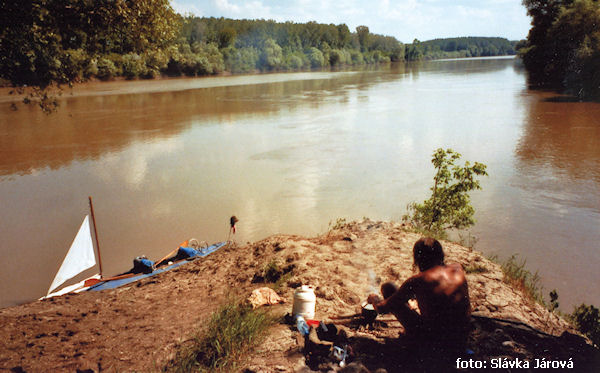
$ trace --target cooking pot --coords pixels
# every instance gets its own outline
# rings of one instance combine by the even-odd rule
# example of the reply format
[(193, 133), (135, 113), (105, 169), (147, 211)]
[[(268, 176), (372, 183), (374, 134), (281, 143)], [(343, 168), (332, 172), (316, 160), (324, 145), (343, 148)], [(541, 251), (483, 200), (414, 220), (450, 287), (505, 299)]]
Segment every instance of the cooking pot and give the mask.
[(366, 301), (364, 301), (361, 305), (362, 311), (361, 309), (361, 314), (367, 324), (370, 324), (374, 322), (377, 316), (377, 312), (372, 304), (370, 304)]

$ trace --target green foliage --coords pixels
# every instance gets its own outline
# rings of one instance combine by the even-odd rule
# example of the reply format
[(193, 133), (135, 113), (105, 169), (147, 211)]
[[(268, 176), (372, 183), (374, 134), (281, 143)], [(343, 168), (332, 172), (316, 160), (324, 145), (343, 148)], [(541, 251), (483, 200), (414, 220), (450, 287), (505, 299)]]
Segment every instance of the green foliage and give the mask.
[(263, 270), (264, 276), (265, 281), (274, 283), (274, 282), (278, 281), (282, 274), (282, 272), (279, 267), (280, 267), (278, 262), (275, 260), (273, 260), (267, 264)]
[(545, 304), (542, 293), (542, 287), (540, 283), (540, 277), (537, 271), (534, 274), (525, 268), (526, 259), (519, 263), (516, 255), (512, 255), (508, 260), (501, 264), (501, 267), (504, 274), (503, 280), (507, 283), (520, 290), (532, 300), (544, 305)]
[(219, 73), (226, 69), (232, 72), (250, 72), (256, 70), (292, 70), (367, 63), (384, 63), (404, 60), (404, 45), (393, 37), (371, 34), (366, 26), (357, 27), (357, 33), (351, 33), (346, 24), (291, 23), (260, 20), (237, 20), (176, 15), (167, 0), (130, 1), (126, 0), (30, 0), (25, 4), (16, 0), (6, 0), (0, 13), (0, 43), (2, 50), (0, 57), (0, 78), (16, 87), (39, 87), (43, 91), (30, 93), (29, 100), (57, 103), (44, 89), (52, 85), (68, 84), (94, 77), (104, 80), (122, 76), (129, 79), (157, 77), (161, 74), (194, 76)]
[(555, 288), (549, 293), (550, 301), (549, 309), (552, 313), (553, 312), (558, 309), (559, 305), (558, 298), (558, 294)]
[(431, 232), (441, 234), (447, 229), (459, 229), (468, 227), (474, 224), (474, 209), (470, 203), (469, 192), (476, 189), (481, 189), (480, 184), (476, 177), (487, 175), (486, 165), (476, 162), (472, 165), (467, 161), (463, 167), (455, 164), (462, 156), (451, 149), (446, 150), (439, 148), (434, 153), (431, 161), (435, 168), (434, 184), (431, 188), (432, 196), (421, 204), (414, 202), (408, 205), (408, 211), (413, 213), (404, 217), (412, 222), (415, 227)]
[(406, 60), (411, 61), (425, 59), (457, 58), (487, 56), (512, 55), (516, 55), (515, 46), (516, 42), (512, 42), (504, 38), (494, 37), (459, 37), (453, 38), (435, 39), (421, 42), (416, 39), (412, 44), (406, 46)]
[(103, 58), (99, 58), (96, 64), (97, 70), (97, 77), (104, 80), (107, 80), (117, 75), (119, 70), (111, 59), (102, 57)]
[(347, 224), (347, 222), (345, 218), (339, 218), (334, 222), (329, 221), (329, 230), (336, 230), (344, 228)]
[(262, 310), (254, 310), (249, 306), (236, 301), (230, 301), (222, 306), (213, 314), (207, 328), (197, 330), (190, 344), (177, 351), (175, 362), (166, 370), (177, 372), (184, 372), (208, 370), (219, 370), (234, 371), (236, 359), (251, 348), (253, 344), (256, 344), (265, 331), (276, 322), (275, 318)]
[(423, 59), (424, 58), (423, 49), (421, 43), (418, 39), (414, 39), (412, 44), (406, 46), (406, 51), (405, 56), (407, 61), (419, 61)]
[(582, 303), (582, 304), (576, 307), (569, 317), (578, 329), (580, 331), (584, 334), (589, 337), (592, 342), (598, 347), (600, 347), (600, 310), (592, 305), (587, 305)]
[(600, 99), (600, 72), (597, 68), (600, 64), (600, 3), (595, 0), (527, 0), (523, 2), (532, 18), (532, 27), (529, 33), (526, 46), (519, 51), (529, 75), (530, 80), (534, 85), (550, 87), (563, 90), (582, 99)]
[(237, 49), (234, 47), (229, 47), (222, 50), (224, 58), (225, 69), (234, 73), (243, 73), (250, 72), (257, 68), (257, 65), (259, 58), (258, 50), (253, 47), (248, 47)]
[(283, 60), (283, 54), (282, 49), (273, 39), (269, 38), (264, 42), (262, 48), (262, 52), (259, 59), (260, 64), (264, 69), (269, 70), (273, 70), (281, 67)]
[[(3, 52), (0, 58), (0, 76), (8, 80), (14, 85), (34, 85), (43, 88), (53, 83), (69, 83), (82, 76), (86, 67), (82, 65), (82, 61), (90, 61), (97, 56), (106, 57), (112, 53), (122, 55), (130, 53), (142, 53), (169, 44), (173, 39), (178, 26), (175, 15), (167, 0), (136, 1), (118, 0), (100, 0), (96, 1), (80, 0), (67, 1), (63, 0), (31, 0), (28, 5), (16, 0), (3, 1), (3, 10), (0, 14), (0, 23), (4, 26), (0, 34), (0, 42)], [(110, 75), (111, 68), (103, 61), (98, 67), (103, 78)], [(71, 70), (79, 66), (79, 70)]]
[(310, 67), (316, 68), (324, 66), (325, 62), (325, 59), (323, 53), (318, 49), (314, 47), (309, 48), (307, 55), (310, 63)]
[(370, 43), (370, 31), (368, 27), (366, 26), (356, 26), (356, 31), (361, 50), (363, 52), (370, 50), (369, 49)]
[(144, 60), (136, 53), (128, 53), (122, 57), (123, 75), (129, 79), (133, 79), (145, 75), (147, 71), (146, 64)]

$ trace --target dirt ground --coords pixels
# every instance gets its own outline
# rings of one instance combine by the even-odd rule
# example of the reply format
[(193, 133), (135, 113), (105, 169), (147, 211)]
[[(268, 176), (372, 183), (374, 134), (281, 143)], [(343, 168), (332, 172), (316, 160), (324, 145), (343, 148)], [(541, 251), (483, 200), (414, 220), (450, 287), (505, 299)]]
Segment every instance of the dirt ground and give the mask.
[[(279, 291), (287, 303), (271, 307), (273, 311), (282, 315), (291, 311), (294, 288), (301, 284), (312, 284), (317, 295), (316, 320), (329, 320), (344, 333), (344, 342), (353, 351), (347, 362), (358, 371), (428, 371), (402, 341), (402, 325), (390, 316), (380, 315), (373, 325), (363, 325), (356, 314), (369, 293), (376, 292), (383, 281), (400, 282), (412, 275), (412, 246), (419, 236), (398, 223), (366, 221), (350, 223), (315, 238), (279, 235), (248, 245), (230, 245), (205, 258), (198, 259), (176, 269), (118, 289), (69, 295), (0, 310), (0, 370), (19, 372), (78, 371), (96, 372), (160, 371), (174, 358), (176, 349), (188, 339), (196, 328), (205, 325), (211, 314), (224, 300), (233, 295), (246, 298), (252, 290), (267, 285), (260, 282), (263, 268), (270, 262), (292, 269)], [(574, 371), (593, 371), (600, 366), (599, 354), (568, 323), (525, 297), (502, 281), (502, 273), (498, 265), (487, 260), (477, 252), (453, 243), (443, 242), (447, 261), (484, 268), (480, 272), (467, 275), (474, 318), (472, 335), (469, 344), (471, 358), (481, 360), (495, 358), (528, 359), (533, 366), (535, 358), (556, 361), (574, 360)], [(305, 341), (294, 328), (283, 323), (275, 326), (249, 356), (239, 364), (241, 372), (282, 372), (320, 370), (342, 370), (338, 363), (324, 351), (332, 345), (320, 342), (313, 332), (309, 341)]]

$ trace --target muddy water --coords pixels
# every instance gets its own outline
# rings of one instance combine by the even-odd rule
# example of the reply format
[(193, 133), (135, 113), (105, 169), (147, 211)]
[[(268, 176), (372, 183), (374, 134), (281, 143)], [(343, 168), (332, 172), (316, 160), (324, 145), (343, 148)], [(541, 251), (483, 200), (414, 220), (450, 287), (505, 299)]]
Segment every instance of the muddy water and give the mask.
[(0, 276), (0, 307), (29, 301), (45, 294), (88, 209), (87, 196), (93, 195), (104, 273), (113, 274), (130, 269), (132, 257), (143, 254), (156, 260), (190, 237), (211, 242), (227, 239), (229, 215), (239, 216), (237, 242), (254, 241), (278, 232), (310, 235), (323, 232), (338, 218), (400, 219), (408, 202), (426, 199), (433, 171), (429, 158), (436, 147), (452, 147), (467, 159), (487, 163), (490, 176), (483, 181), (483, 190), (473, 194), (478, 222), (471, 232), (479, 238), (475, 248), (504, 258), (518, 252), (531, 269), (539, 269), (546, 290), (558, 289), (563, 310), (578, 302), (600, 304), (600, 289), (597, 285), (600, 258), (600, 104), (566, 102), (552, 94), (527, 90), (525, 73), (510, 59), (475, 59), (352, 71), (301, 73), (90, 84), (63, 95), (58, 112), (48, 117), (35, 108), (17, 104), (18, 111), (11, 110), (12, 96), (0, 96), (0, 253), (5, 260)]

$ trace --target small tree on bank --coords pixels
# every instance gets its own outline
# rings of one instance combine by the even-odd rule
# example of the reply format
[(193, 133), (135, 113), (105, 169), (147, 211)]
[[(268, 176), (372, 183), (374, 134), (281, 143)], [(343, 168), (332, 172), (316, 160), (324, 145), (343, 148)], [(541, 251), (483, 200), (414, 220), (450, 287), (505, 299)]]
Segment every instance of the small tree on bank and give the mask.
[(418, 228), (444, 237), (445, 229), (460, 229), (474, 225), (474, 209), (470, 203), (469, 192), (476, 189), (481, 189), (477, 176), (487, 176), (486, 165), (476, 162), (472, 165), (467, 161), (463, 167), (455, 164), (462, 156), (451, 149), (438, 148), (434, 153), (431, 161), (437, 171), (434, 177), (434, 184), (431, 188), (432, 194), (430, 198), (420, 203), (414, 202), (408, 205), (408, 214), (404, 217)]

